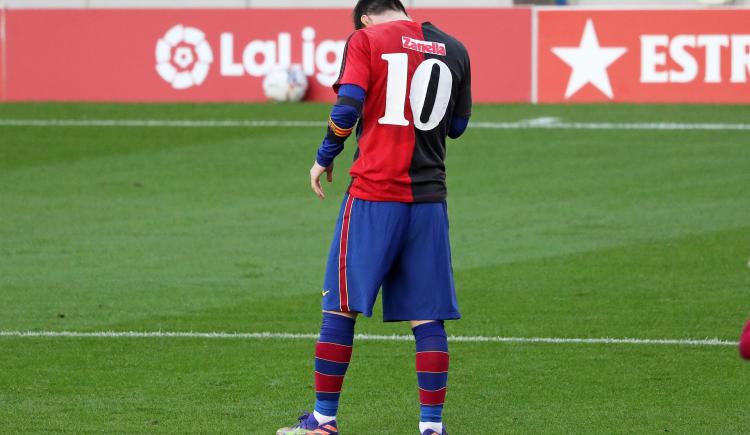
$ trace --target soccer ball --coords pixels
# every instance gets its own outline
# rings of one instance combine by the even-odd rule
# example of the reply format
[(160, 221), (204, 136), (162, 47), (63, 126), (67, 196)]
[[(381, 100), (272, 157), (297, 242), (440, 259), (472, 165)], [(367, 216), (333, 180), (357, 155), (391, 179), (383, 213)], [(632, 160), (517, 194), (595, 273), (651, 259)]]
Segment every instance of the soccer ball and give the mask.
[(265, 77), (263, 81), (263, 88), (265, 96), (270, 100), (280, 102), (284, 102), (288, 101), (293, 102), (302, 101), (308, 88), (308, 81), (306, 76), (300, 65), (292, 65), (288, 67), (276, 67), (269, 72)]

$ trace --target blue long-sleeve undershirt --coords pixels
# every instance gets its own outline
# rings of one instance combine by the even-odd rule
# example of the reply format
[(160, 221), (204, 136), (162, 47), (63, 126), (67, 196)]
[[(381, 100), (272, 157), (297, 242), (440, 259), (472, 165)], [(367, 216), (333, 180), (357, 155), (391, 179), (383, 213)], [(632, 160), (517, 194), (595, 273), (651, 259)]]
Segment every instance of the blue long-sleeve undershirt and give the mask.
[(449, 128), (448, 136), (452, 139), (456, 139), (464, 133), (467, 128), (469, 121), (469, 117), (458, 117), (454, 116), (451, 121), (451, 124)]
[(363, 104), (366, 94), (363, 88), (356, 85), (348, 84), (340, 85), (338, 92), (338, 99), (332, 108), (330, 115), (328, 132), (317, 152), (317, 162), (322, 166), (326, 167), (330, 166), (334, 159), (343, 150), (345, 140), (351, 133), (361, 113)]

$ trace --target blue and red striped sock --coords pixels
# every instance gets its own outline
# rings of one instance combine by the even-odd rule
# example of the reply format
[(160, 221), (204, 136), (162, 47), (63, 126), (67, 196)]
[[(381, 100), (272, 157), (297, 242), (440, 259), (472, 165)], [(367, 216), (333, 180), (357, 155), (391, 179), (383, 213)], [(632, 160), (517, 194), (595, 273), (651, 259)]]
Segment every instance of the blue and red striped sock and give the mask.
[(315, 380), (316, 396), (315, 411), (322, 416), (335, 417), (338, 409), (340, 393), (346, 372), (351, 358), (354, 333), (355, 320), (344, 316), (328, 313), (323, 313), (323, 317), (319, 341), (316, 345), (315, 356)]
[(421, 409), (420, 420), (422, 424), (436, 423), (441, 425), (443, 408), (446, 396), (449, 362), (447, 335), (442, 321), (437, 321), (424, 324), (413, 328), (416, 344), (416, 367), (418, 379)]

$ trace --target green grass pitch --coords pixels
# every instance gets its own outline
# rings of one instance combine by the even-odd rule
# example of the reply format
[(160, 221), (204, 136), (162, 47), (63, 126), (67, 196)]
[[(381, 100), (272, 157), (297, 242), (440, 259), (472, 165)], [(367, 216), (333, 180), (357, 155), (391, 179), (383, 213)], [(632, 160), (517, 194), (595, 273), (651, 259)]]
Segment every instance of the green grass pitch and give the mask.
[[(337, 163), (333, 185), (325, 184), (328, 199), (319, 202), (309, 189), (308, 172), (324, 128), (46, 127), (0, 126), (0, 331), (134, 331), (317, 332), (323, 270), (354, 147), (352, 139)], [(689, 339), (735, 340), (750, 311), (750, 137), (749, 131), (558, 130), (554, 129), (497, 130), (471, 128), (461, 140), (448, 142), (449, 207), (456, 279), (464, 319), (447, 325), (450, 335), (519, 337)], [(168, 338), (0, 338), (0, 433), (273, 433), (312, 405), (312, 340)], [(445, 419), (452, 434), (517, 433), (747, 433), (750, 427), (750, 365), (738, 359), (736, 347), (612, 344), (454, 343)], [(418, 412), (412, 343), (364, 341), (357, 343), (342, 397), (339, 424), (346, 434), (416, 434)], [(326, 105), (150, 105), (0, 104), (0, 119), (326, 120)], [(476, 106), (474, 121), (514, 121), (545, 117), (584, 122), (748, 122), (750, 106)], [(406, 324), (382, 324), (378, 310), (373, 318), (358, 321), (357, 333), (409, 334)]]

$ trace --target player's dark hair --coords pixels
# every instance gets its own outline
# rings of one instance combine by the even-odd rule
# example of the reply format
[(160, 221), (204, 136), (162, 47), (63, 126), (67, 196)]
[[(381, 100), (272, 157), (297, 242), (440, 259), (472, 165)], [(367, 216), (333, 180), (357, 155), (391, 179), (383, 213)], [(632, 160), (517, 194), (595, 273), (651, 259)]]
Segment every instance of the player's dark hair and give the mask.
[(398, 11), (407, 14), (406, 9), (400, 0), (359, 0), (356, 5), (353, 12), (353, 18), (355, 29), (360, 29), (364, 27), (361, 18), (363, 15), (378, 14), (388, 11)]

